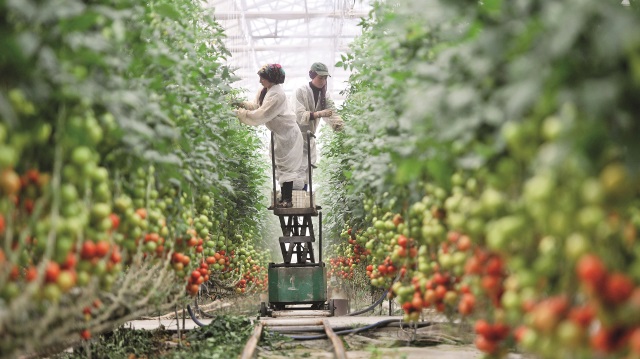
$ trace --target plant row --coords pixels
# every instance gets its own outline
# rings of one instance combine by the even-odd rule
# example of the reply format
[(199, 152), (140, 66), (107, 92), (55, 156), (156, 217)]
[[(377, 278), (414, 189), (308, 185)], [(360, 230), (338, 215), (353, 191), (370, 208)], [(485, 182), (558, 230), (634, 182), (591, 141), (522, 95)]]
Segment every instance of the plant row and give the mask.
[(113, 329), (125, 321), (166, 310), (185, 303), (205, 285), (222, 287), (233, 293), (261, 290), (266, 286), (265, 265), (270, 254), (260, 249), (262, 226), (259, 209), (265, 164), (256, 154), (261, 142), (256, 133), (235, 121), (228, 104), (237, 94), (229, 86), (235, 79), (231, 70), (223, 64), (230, 54), (223, 46), (224, 31), (196, 1), (145, 1), (90, 2), (70, 1), (63, 5), (29, 6), (13, 2), (0, 3), (0, 70), (4, 74), (0, 80), (0, 328), (0, 357), (58, 349), (82, 338)]
[(432, 1), (427, 12), (419, 2), (376, 3), (370, 17), (362, 21), (363, 34), (339, 64), (353, 70), (342, 114), (347, 124), (345, 131), (330, 137), (323, 147), (322, 180), (334, 190), (324, 196), (330, 233), (341, 240), (330, 247), (334, 275), (344, 282), (362, 272), (369, 276), (372, 287), (391, 288), (390, 296), (399, 300), (407, 320), (417, 320), (426, 308), (474, 325), (476, 347), (491, 357), (502, 357), (517, 348), (547, 358), (640, 357), (640, 252), (638, 242), (640, 223), (640, 122), (636, 121), (640, 95), (640, 33), (637, 3), (625, 8), (616, 1), (567, 1), (560, 3), (527, 1)]

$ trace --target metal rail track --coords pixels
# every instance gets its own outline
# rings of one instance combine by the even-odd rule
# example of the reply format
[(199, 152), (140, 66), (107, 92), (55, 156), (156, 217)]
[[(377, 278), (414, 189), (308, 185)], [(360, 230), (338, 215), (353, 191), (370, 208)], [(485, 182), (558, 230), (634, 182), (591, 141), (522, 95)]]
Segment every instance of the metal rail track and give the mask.
[(303, 322), (299, 321), (284, 322), (274, 323), (272, 324), (267, 321), (260, 321), (256, 323), (253, 334), (246, 344), (240, 358), (243, 359), (249, 359), (254, 358), (257, 346), (260, 340), (264, 328), (268, 326), (274, 331), (304, 331), (310, 328), (315, 328), (322, 327), (328, 339), (330, 340), (335, 359), (346, 359), (347, 357), (345, 349), (342, 341), (334, 331), (329, 323), (327, 319), (314, 319), (312, 320)]

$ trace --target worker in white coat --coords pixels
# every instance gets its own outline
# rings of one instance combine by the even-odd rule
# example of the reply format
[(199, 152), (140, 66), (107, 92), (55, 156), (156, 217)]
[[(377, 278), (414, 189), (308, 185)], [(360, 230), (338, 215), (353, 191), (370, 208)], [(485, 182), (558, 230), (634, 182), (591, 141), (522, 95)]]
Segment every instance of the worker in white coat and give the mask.
[(285, 73), (280, 64), (266, 64), (258, 72), (263, 89), (257, 94), (255, 102), (243, 102), (240, 109), (234, 110), (241, 123), (253, 126), (264, 125), (274, 134), (274, 152), (276, 172), (276, 179), (281, 185), (281, 198), (276, 207), (281, 208), (292, 208), (292, 198), (293, 182), (302, 180), (305, 176), (307, 169), (307, 160), (303, 155), (303, 145), (304, 141), (294, 113), (288, 106), (286, 95), (281, 85), (285, 79)]
[[(335, 105), (327, 89), (327, 81), (330, 76), (327, 66), (321, 62), (317, 62), (312, 64), (309, 72), (310, 82), (296, 89), (293, 105), (297, 120), (299, 126), (304, 138), (303, 157), (307, 159), (307, 130), (315, 135), (321, 118), (335, 131), (340, 131), (344, 125), (343, 121), (336, 111)], [(311, 138), (310, 148), (311, 154), (311, 164), (315, 164), (317, 159), (315, 139)]]

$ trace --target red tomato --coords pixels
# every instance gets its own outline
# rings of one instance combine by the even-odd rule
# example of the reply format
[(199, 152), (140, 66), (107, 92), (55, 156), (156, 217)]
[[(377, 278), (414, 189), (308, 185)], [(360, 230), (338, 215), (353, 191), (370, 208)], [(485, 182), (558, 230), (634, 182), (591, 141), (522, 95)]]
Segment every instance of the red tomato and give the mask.
[(81, 258), (86, 259), (91, 259), (95, 257), (96, 253), (96, 246), (94, 242), (90, 241), (86, 241), (82, 243), (81, 254)]
[(179, 252), (175, 252), (172, 256), (172, 261), (175, 263), (182, 263), (184, 255), (183, 254)]
[(122, 257), (118, 249), (117, 248), (119, 247), (114, 247), (114, 249), (111, 254), (110, 258), (111, 262), (116, 263), (120, 263), (122, 259)]
[(110, 243), (105, 240), (103, 240), (96, 243), (96, 256), (99, 257), (104, 257), (109, 252), (110, 248)]
[(497, 257), (494, 257), (490, 258), (486, 265), (485, 269), (487, 274), (494, 276), (498, 276), (502, 275), (503, 271), (503, 263), (501, 259)]
[(381, 264), (381, 265), (378, 266), (378, 270), (382, 275), (386, 274), (387, 270), (387, 267), (386, 266)]
[(584, 282), (589, 285), (593, 288), (599, 288), (604, 281), (606, 277), (606, 269), (603, 263), (600, 258), (595, 255), (591, 254), (587, 254), (582, 257), (579, 261), (576, 268), (577, 274), (580, 279)]
[(629, 338), (629, 346), (631, 350), (631, 352), (636, 354), (640, 354), (640, 327), (638, 327), (632, 332)]
[(146, 219), (147, 215), (147, 212), (145, 208), (139, 208), (134, 212), (142, 219)]
[(34, 266), (30, 266), (30, 267), (26, 269), (25, 276), (25, 280), (28, 282), (30, 282), (36, 279), (37, 277), (37, 270)]
[(60, 267), (57, 263), (52, 261), (48, 263), (45, 272), (45, 281), (48, 282), (56, 282), (58, 277), (60, 273)]
[(489, 340), (483, 336), (479, 335), (477, 335), (475, 340), (475, 344), (478, 349), (483, 352), (490, 354), (494, 353), (497, 351), (498, 345), (496, 341)]
[(412, 306), (418, 311), (422, 310), (423, 306), (423, 300), (421, 295), (420, 292), (416, 292), (415, 291), (414, 296), (411, 302)]
[(69, 252), (67, 255), (65, 262), (64, 262), (62, 267), (65, 269), (71, 269), (75, 267), (77, 263), (77, 258), (75, 254), (76, 253)]
[(408, 243), (408, 240), (406, 236), (402, 235), (400, 235), (397, 241), (398, 245), (399, 245), (403, 248), (406, 248)]
[(466, 251), (471, 248), (471, 244), (472, 244), (470, 237), (466, 235), (461, 235), (457, 242), (457, 246), (460, 251)]
[(490, 325), (486, 320), (480, 319), (481, 320), (477, 320), (474, 326), (475, 333), (482, 336), (487, 336), (491, 330), (491, 326)]
[(190, 262), (190, 257), (185, 255), (183, 255), (181, 261), (183, 265), (187, 266)]
[(86, 329), (81, 331), (80, 336), (85, 340), (89, 340), (91, 338), (91, 334), (89, 330)]
[(120, 217), (116, 214), (115, 213), (111, 213), (110, 216), (112, 223), (112, 229), (116, 229), (119, 227), (120, 223)]
[(588, 327), (592, 322), (595, 315), (595, 311), (594, 308), (588, 305), (584, 305), (586, 306), (572, 308), (568, 315), (569, 319), (581, 327), (584, 328)]
[(612, 304), (619, 304), (625, 301), (630, 297), (632, 293), (634, 288), (634, 284), (632, 280), (627, 276), (621, 273), (615, 273), (608, 276), (605, 283), (605, 287), (604, 296), (606, 300)]
[(447, 290), (445, 286), (443, 285), (438, 285), (435, 289), (435, 295), (437, 300), (442, 300), (446, 294)]

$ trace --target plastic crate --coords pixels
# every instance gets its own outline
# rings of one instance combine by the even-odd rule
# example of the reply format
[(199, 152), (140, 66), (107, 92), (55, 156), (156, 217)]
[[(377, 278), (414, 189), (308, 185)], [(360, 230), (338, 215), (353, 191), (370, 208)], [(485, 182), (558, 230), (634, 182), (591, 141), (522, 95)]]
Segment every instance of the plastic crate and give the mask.
[[(310, 207), (310, 197), (309, 192), (301, 190), (292, 190), (292, 200), (293, 208), (306, 208)], [(281, 198), (279, 190), (276, 194), (277, 201)], [(314, 207), (316, 204), (315, 191), (313, 195), (313, 199)], [(272, 200), (272, 206), (274, 204)]]

